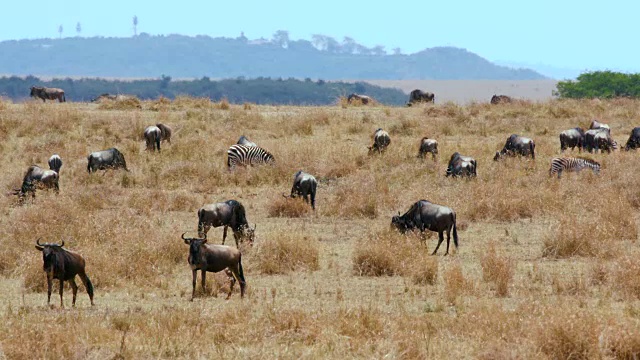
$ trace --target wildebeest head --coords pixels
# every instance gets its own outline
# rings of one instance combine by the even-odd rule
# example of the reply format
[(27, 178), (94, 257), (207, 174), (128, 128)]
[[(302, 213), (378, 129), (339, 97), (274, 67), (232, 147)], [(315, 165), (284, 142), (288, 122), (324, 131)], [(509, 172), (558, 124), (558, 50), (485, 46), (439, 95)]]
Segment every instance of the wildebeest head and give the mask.
[(411, 222), (407, 220), (406, 216), (401, 216), (399, 212), (398, 215), (392, 217), (392, 220), (391, 224), (392, 228), (394, 227), (400, 231), (402, 233), (404, 233), (411, 229)]
[(37, 250), (42, 251), (43, 257), (43, 268), (45, 272), (49, 272), (54, 270), (54, 266), (56, 265), (56, 254), (60, 252), (65, 243), (64, 244), (64, 239), (61, 244), (54, 244), (48, 243), (40, 244), (40, 238), (38, 238), (35, 246)]
[(257, 224), (254, 224), (254, 228), (253, 229), (247, 224), (243, 226), (242, 226), (237, 233), (238, 236), (248, 242), (250, 246), (253, 246), (255, 239), (255, 229), (257, 228)]
[(202, 245), (206, 244), (207, 240), (205, 233), (202, 238), (186, 238), (183, 236), (187, 233), (183, 233), (181, 237), (186, 244), (190, 246), (189, 253), (189, 263), (192, 264), (200, 258), (201, 250)]

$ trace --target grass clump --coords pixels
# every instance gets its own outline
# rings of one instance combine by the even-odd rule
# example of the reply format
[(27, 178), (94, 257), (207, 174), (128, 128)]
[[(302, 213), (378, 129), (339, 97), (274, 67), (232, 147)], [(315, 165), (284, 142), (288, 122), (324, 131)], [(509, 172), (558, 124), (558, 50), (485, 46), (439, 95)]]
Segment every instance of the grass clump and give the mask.
[(293, 217), (291, 218), (301, 217), (309, 213), (310, 213), (311, 209), (310, 205), (306, 203), (301, 199), (295, 198), (276, 197), (273, 201), (269, 203), (268, 208), (268, 215), (271, 217)]
[(509, 286), (513, 279), (515, 269), (513, 260), (507, 257), (496, 254), (496, 248), (495, 243), (491, 242), (485, 251), (481, 261), (483, 280), (487, 282), (493, 282), (496, 287), (496, 295), (499, 297), (504, 297), (508, 296), (509, 290)]
[(307, 236), (301, 236), (290, 233), (278, 232), (269, 235), (267, 239), (260, 242), (257, 246), (253, 255), (253, 262), (259, 271), (264, 274), (285, 274), (290, 272), (299, 270), (314, 271), (319, 269), (319, 251), (317, 241)]

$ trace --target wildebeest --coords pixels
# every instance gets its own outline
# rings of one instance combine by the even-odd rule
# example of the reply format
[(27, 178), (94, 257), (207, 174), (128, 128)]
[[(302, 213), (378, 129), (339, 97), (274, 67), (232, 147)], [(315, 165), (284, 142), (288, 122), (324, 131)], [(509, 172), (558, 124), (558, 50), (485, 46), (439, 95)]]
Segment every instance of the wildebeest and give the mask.
[(298, 196), (302, 197), (308, 204), (310, 196), (311, 202), (311, 206), (314, 211), (315, 209), (315, 200), (317, 185), (317, 181), (314, 176), (300, 170), (294, 174), (294, 179), (292, 188), (289, 197), (294, 198)]
[(491, 99), (490, 102), (490, 103), (495, 105), (498, 104), (512, 103), (512, 98), (508, 96), (504, 95), (496, 95), (494, 94)]
[(599, 127), (601, 128), (591, 129), (585, 132), (584, 148), (590, 153), (597, 150), (606, 151), (609, 153), (613, 150), (617, 149), (617, 143), (611, 136), (609, 128)]
[(161, 136), (161, 128), (152, 125), (145, 128), (143, 136), (144, 136), (146, 143), (146, 150), (156, 151), (154, 150), (160, 151)]
[(494, 160), (498, 160), (506, 155), (514, 156), (518, 155), (525, 156), (531, 156), (532, 159), (535, 159), (535, 144), (533, 140), (529, 138), (520, 136), (521, 135), (512, 134), (507, 140), (502, 150), (497, 152), (494, 157)]
[(635, 127), (631, 132), (630, 136), (625, 146), (625, 150), (628, 151), (631, 149), (637, 149), (640, 145), (640, 127)]
[(444, 239), (444, 232), (447, 231), (447, 246), (445, 256), (448, 255), (451, 235), (451, 231), (453, 228), (453, 234), (454, 244), (457, 249), (458, 245), (458, 239), (456, 223), (456, 213), (450, 208), (432, 203), (426, 200), (420, 200), (412, 205), (410, 209), (403, 215), (392, 216), (392, 226), (395, 226), (400, 232), (404, 233), (413, 229), (417, 229), (423, 232), (427, 229), (439, 233), (439, 241), (432, 255), (435, 255)]
[(54, 172), (59, 173), (61, 168), (63, 164), (61, 158), (58, 154), (53, 154), (48, 160), (48, 164), (51, 170), (56, 171)]
[(57, 100), (60, 102), (66, 102), (65, 94), (64, 90), (58, 88), (54, 88), (40, 87), (32, 86), (30, 89), (30, 96), (39, 98), (46, 102), (46, 100)]
[(413, 104), (425, 102), (428, 103), (428, 102), (435, 103), (435, 94), (430, 92), (425, 92), (419, 89), (412, 90), (409, 96), (409, 100), (406, 105), (407, 106), (412, 106)]
[(87, 170), (89, 173), (94, 172), (98, 170), (102, 170), (123, 168), (124, 170), (128, 171), (125, 159), (123, 155), (120, 151), (115, 148), (112, 148), (105, 150), (91, 153), (88, 157), (88, 163)]
[(257, 144), (249, 140), (245, 135), (241, 135), (241, 136), (236, 144), (240, 145), (251, 146), (257, 146)]
[(85, 259), (80, 255), (63, 248), (65, 243), (62, 241), (61, 245), (48, 243), (40, 244), (40, 239), (38, 239), (35, 246), (37, 250), (41, 251), (43, 256), (43, 269), (47, 275), (48, 297), (47, 304), (49, 304), (51, 296), (53, 279), (59, 280), (60, 307), (64, 307), (63, 298), (64, 281), (68, 281), (71, 286), (73, 294), (73, 299), (72, 304), (75, 306), (78, 287), (75, 282), (75, 276), (78, 275), (85, 287), (89, 296), (92, 307), (94, 304), (94, 289), (90, 280), (85, 271)]
[(451, 176), (456, 177), (465, 176), (469, 177), (473, 176), (477, 176), (477, 164), (476, 160), (471, 157), (461, 155), (457, 151), (451, 156), (446, 172), (446, 177)]
[(189, 251), (188, 262), (192, 270), (192, 294), (191, 301), (194, 301), (197, 276), (197, 270), (201, 270), (201, 281), (203, 292), (206, 292), (206, 272), (217, 272), (228, 269), (232, 276), (231, 284), (227, 299), (229, 299), (232, 293), (235, 280), (239, 281), (241, 289), (241, 298), (243, 298), (245, 293), (246, 283), (241, 262), (241, 254), (238, 249), (223, 245), (210, 245), (206, 244), (207, 240), (205, 235), (200, 238), (185, 238), (183, 233), (181, 237), (190, 247)]
[(171, 143), (172, 129), (167, 125), (160, 123), (156, 124), (156, 125), (161, 131), (161, 141), (167, 141), (170, 145)]
[(593, 120), (590, 125), (589, 129), (598, 129), (603, 128), (609, 130), (610, 130), (610, 126), (608, 124), (602, 123), (596, 120)]
[(28, 193), (32, 193), (32, 197), (35, 197), (36, 188), (54, 189), (57, 194), (59, 191), (59, 174), (53, 170), (46, 170), (36, 165), (31, 165), (23, 178), (21, 189), (15, 191), (14, 194), (19, 195), (21, 199)]
[(366, 105), (370, 103), (373, 103), (374, 100), (370, 96), (357, 94), (353, 93), (354, 94), (350, 94), (347, 98), (347, 102), (350, 104), (354, 103), (356, 101), (360, 102), (361, 104)]
[(391, 141), (388, 133), (381, 128), (378, 128), (374, 133), (373, 137), (374, 143), (371, 147), (368, 147), (370, 155), (377, 151), (379, 153), (384, 152), (389, 145)]
[(600, 168), (600, 164), (595, 161), (590, 159), (580, 158), (555, 158), (551, 160), (551, 165), (549, 171), (549, 175), (557, 174), (558, 178), (560, 178), (563, 171), (574, 172), (578, 172), (585, 168), (591, 168), (595, 174), (599, 174)]
[(424, 158), (427, 153), (431, 153), (432, 155), (432, 159), (435, 160), (438, 153), (438, 142), (434, 139), (430, 139), (427, 137), (423, 137), (420, 142), (419, 152), (418, 154), (418, 158)]
[(228, 200), (228, 201), (210, 204), (205, 205), (198, 210), (198, 236), (205, 237), (211, 226), (214, 227), (224, 226), (223, 231), (223, 239), (222, 244), (224, 244), (227, 236), (227, 228), (231, 226), (237, 247), (239, 242), (245, 239), (253, 246), (255, 235), (256, 224), (252, 230), (248, 223), (244, 206), (239, 202), (235, 200)]
[(583, 129), (579, 127), (569, 129), (561, 132), (559, 136), (560, 140), (561, 151), (563, 151), (570, 147), (573, 152), (574, 147), (578, 147), (578, 151), (581, 152), (584, 146), (584, 141), (585, 133)]

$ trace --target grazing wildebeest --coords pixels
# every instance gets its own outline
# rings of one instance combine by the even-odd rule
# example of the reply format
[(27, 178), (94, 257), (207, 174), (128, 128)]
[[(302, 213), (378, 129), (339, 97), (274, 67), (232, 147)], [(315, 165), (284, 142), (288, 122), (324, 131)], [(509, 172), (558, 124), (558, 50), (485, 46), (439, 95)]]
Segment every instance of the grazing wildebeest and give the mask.
[(238, 165), (245, 166), (249, 166), (265, 164), (273, 164), (275, 160), (274, 156), (266, 150), (256, 146), (251, 146), (234, 144), (227, 150), (228, 158), (227, 165), (229, 170), (233, 169)]
[(231, 226), (237, 247), (239, 242), (246, 239), (252, 246), (255, 238), (255, 229), (257, 224), (252, 230), (248, 223), (244, 206), (239, 202), (235, 200), (228, 200), (228, 201), (210, 204), (205, 205), (198, 210), (198, 235), (201, 237), (205, 236), (211, 227), (215, 227), (224, 226), (223, 231), (223, 239), (222, 244), (224, 245), (227, 234), (227, 228)]
[(520, 136), (513, 133), (507, 140), (502, 150), (495, 154), (494, 158), (495, 162), (506, 155), (514, 156), (518, 155), (525, 156), (531, 156), (532, 159), (535, 159), (535, 144), (533, 140), (529, 138)]
[(477, 176), (477, 164), (476, 160), (471, 157), (463, 156), (456, 151), (451, 157), (446, 171), (446, 177), (451, 176), (456, 177), (465, 176), (469, 177), (473, 176)]
[(53, 170), (46, 170), (36, 165), (31, 165), (23, 178), (21, 189), (15, 191), (14, 194), (18, 195), (22, 199), (27, 193), (31, 193), (34, 198), (36, 189), (37, 188), (43, 188), (48, 189), (53, 188), (57, 194), (59, 191), (59, 174)]
[(58, 154), (53, 154), (48, 160), (48, 164), (51, 170), (56, 171), (54, 172), (59, 173), (61, 168), (63, 164), (61, 158)]
[(630, 136), (625, 146), (625, 150), (628, 151), (631, 149), (637, 149), (640, 145), (640, 127), (635, 127), (631, 132)]
[(512, 98), (508, 96), (504, 95), (496, 95), (494, 94), (491, 99), (490, 102), (490, 103), (495, 105), (498, 104), (512, 103)]
[(584, 148), (590, 153), (597, 150), (610, 152), (618, 147), (617, 143), (611, 136), (609, 128), (599, 127), (601, 128), (591, 129), (585, 132)]
[(205, 235), (200, 238), (185, 238), (183, 233), (181, 237), (190, 247), (189, 251), (188, 262), (192, 270), (192, 294), (191, 301), (194, 301), (197, 276), (197, 270), (201, 270), (201, 281), (203, 292), (206, 292), (206, 272), (218, 272), (228, 269), (232, 275), (231, 280), (231, 284), (227, 299), (230, 299), (236, 279), (240, 283), (241, 291), (241, 298), (243, 298), (245, 293), (246, 283), (241, 262), (241, 254), (238, 249), (223, 245), (210, 245), (206, 244), (207, 240)]
[(589, 129), (599, 129), (603, 128), (609, 130), (610, 130), (610, 126), (608, 124), (602, 123), (596, 120), (593, 120), (590, 125)]
[[(311, 206), (314, 211), (315, 209), (315, 200), (317, 185), (317, 181), (314, 176), (300, 170), (294, 174), (294, 179), (292, 188), (289, 197), (294, 198), (298, 196), (302, 197), (308, 204), (310, 196), (311, 202)], [(287, 196), (283, 194), (283, 196)]]
[(73, 299), (72, 304), (75, 306), (78, 287), (75, 282), (75, 275), (79, 276), (87, 291), (93, 307), (94, 288), (90, 280), (85, 271), (85, 261), (81, 255), (64, 249), (64, 240), (61, 245), (48, 243), (40, 244), (40, 238), (36, 242), (36, 249), (42, 252), (43, 258), (43, 269), (47, 275), (48, 297), (47, 304), (49, 304), (51, 296), (53, 279), (59, 280), (60, 307), (64, 307), (63, 298), (64, 281), (68, 281), (71, 286), (73, 294)]
[(123, 155), (120, 151), (115, 148), (112, 148), (105, 150), (91, 153), (88, 157), (88, 163), (87, 170), (89, 173), (94, 172), (98, 170), (102, 170), (123, 168), (124, 170), (129, 171), (127, 168), (125, 159)]
[(152, 125), (145, 128), (143, 136), (144, 136), (146, 143), (146, 150), (156, 151), (154, 150), (160, 151), (161, 136), (161, 128)]
[(240, 145), (251, 146), (257, 147), (257, 144), (249, 140), (245, 135), (241, 135), (241, 136), (236, 144)]
[(423, 137), (420, 142), (419, 152), (418, 154), (418, 158), (424, 158), (427, 153), (431, 153), (432, 154), (432, 158), (435, 162), (438, 151), (438, 142), (434, 139), (430, 139), (427, 137)]
[(435, 255), (444, 239), (444, 232), (447, 231), (447, 246), (445, 256), (448, 255), (449, 250), (451, 230), (453, 229), (454, 246), (458, 247), (458, 240), (456, 222), (456, 214), (451, 208), (431, 203), (426, 200), (420, 200), (412, 205), (410, 209), (403, 215), (392, 216), (392, 226), (395, 226), (400, 232), (404, 233), (417, 228), (423, 233), (426, 229), (439, 233), (439, 241), (432, 255)]
[(167, 141), (171, 145), (172, 128), (164, 124), (160, 123), (159, 123), (155, 125), (161, 130), (161, 141)]
[(574, 147), (578, 147), (578, 151), (581, 152), (584, 146), (584, 141), (585, 133), (583, 129), (579, 127), (569, 129), (561, 132), (559, 136), (560, 140), (561, 151), (563, 151), (570, 147), (573, 152)]
[(60, 102), (66, 102), (64, 90), (57, 88), (51, 88), (31, 86), (30, 91), (30, 96), (39, 98), (46, 102), (46, 100), (57, 100)]
[(595, 161), (590, 159), (580, 158), (554, 158), (551, 162), (549, 173), (550, 176), (557, 173), (558, 178), (560, 178), (563, 171), (574, 172), (578, 172), (585, 168), (591, 168), (595, 174), (599, 174), (600, 168), (600, 164)]
[(406, 105), (407, 106), (412, 106), (413, 104), (425, 102), (426, 103), (435, 103), (435, 94), (430, 92), (425, 92), (419, 89), (412, 90), (409, 96), (409, 100)]
[(373, 103), (374, 99), (366, 95), (361, 95), (353, 93), (354, 94), (350, 94), (347, 98), (347, 103), (351, 104), (356, 101), (360, 102), (361, 104), (366, 105), (370, 103), (370, 102)]
[(370, 155), (377, 151), (379, 153), (384, 152), (389, 145), (391, 141), (388, 133), (381, 128), (378, 128), (374, 133), (373, 137), (374, 143), (371, 147), (368, 147), (369, 151), (369, 155)]

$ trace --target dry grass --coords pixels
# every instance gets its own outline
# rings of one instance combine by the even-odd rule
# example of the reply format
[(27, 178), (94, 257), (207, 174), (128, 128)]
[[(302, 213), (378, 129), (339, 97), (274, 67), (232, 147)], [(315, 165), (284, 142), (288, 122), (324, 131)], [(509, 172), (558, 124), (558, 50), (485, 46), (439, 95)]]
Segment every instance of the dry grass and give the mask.
[[(402, 108), (371, 106), (289, 107), (214, 103), (207, 99), (182, 97), (141, 102), (142, 109), (108, 108), (91, 104), (0, 101), (0, 184), (5, 193), (18, 186), (29, 164), (44, 165), (53, 152), (63, 156), (59, 195), (39, 189), (35, 200), (18, 206), (15, 196), (0, 196), (0, 358), (258, 358), (266, 356), (278, 358), (607, 358), (631, 358), (639, 352), (640, 304), (638, 228), (640, 201), (638, 152), (589, 155), (602, 164), (601, 175), (568, 173), (559, 180), (548, 176), (549, 159), (560, 155), (557, 133), (575, 126), (586, 126), (593, 117), (609, 123), (617, 143), (624, 143), (636, 120), (639, 102), (631, 100), (526, 102), (497, 106), (479, 102), (465, 106), (449, 103)], [(181, 232), (197, 230), (196, 210), (204, 204), (236, 198), (244, 204), (250, 224), (257, 224), (255, 246), (240, 245), (248, 292), (243, 300), (236, 294), (227, 302), (220, 295), (230, 286), (224, 272), (208, 276), (207, 293), (190, 303), (191, 273), (186, 261), (188, 248), (180, 239)], [(46, 241), (66, 240), (66, 247), (83, 255), (96, 292), (96, 307), (90, 307), (85, 289), (81, 284), (76, 308), (71, 310), (71, 289), (65, 289), (65, 311), (58, 309), (56, 283), (51, 308), (46, 307), (46, 284), (40, 253), (32, 247), (39, 236)], [(456, 210), (460, 248), (446, 256), (431, 256), (438, 234), (402, 235), (390, 228), (391, 217), (422, 198)], [(277, 164), (227, 171), (226, 150), (243, 134), (274, 154)], [(86, 171), (87, 153), (115, 146), (123, 152), (131, 172), (111, 171), (89, 175)], [(496, 163), (491, 158), (512, 132), (529, 136), (536, 141), (536, 160), (510, 158)], [(319, 179), (316, 211), (299, 199), (284, 199), (281, 194), (290, 190), (292, 175), (300, 168)], [(140, 135), (144, 127), (163, 121), (178, 130), (160, 154), (146, 152)], [(478, 177), (470, 180), (445, 178), (446, 159), (455, 151), (477, 158)], [(391, 132), (392, 144), (382, 156), (366, 156), (373, 131), (380, 126)], [(439, 162), (416, 160), (419, 139), (426, 135), (439, 141)], [(223, 230), (219, 227), (209, 231), (209, 242), (221, 243)], [(226, 244), (235, 244), (230, 231)]]

